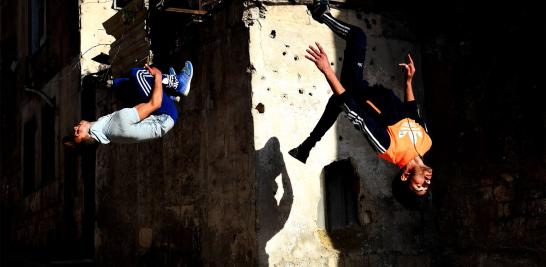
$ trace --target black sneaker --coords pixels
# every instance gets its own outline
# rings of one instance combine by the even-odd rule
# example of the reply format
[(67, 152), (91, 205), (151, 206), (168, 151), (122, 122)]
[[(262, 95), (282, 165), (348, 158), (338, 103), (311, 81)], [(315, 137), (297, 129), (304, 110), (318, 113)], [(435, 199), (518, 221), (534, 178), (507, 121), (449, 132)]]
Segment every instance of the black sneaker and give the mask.
[(327, 0), (314, 0), (312, 5), (310, 9), (313, 19), (321, 23), (323, 23), (323, 21), (321, 17), (323, 14), (328, 13), (330, 12), (329, 5), (329, 1)]
[(289, 155), (290, 155), (301, 162), (305, 164), (307, 159), (309, 155), (310, 149), (307, 149), (303, 147), (301, 145), (297, 147), (288, 151)]

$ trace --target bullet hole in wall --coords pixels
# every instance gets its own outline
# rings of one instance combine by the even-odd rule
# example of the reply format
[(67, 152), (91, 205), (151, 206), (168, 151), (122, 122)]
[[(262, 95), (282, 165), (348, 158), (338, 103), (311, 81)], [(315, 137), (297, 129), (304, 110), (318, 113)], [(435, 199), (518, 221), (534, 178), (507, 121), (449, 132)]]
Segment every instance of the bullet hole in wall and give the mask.
[(288, 53), (285, 51), (283, 51), (282, 54), (284, 56)]
[(299, 58), (298, 56), (294, 56), (294, 60), (296, 61), (300, 59)]
[(270, 88), (265, 89), (268, 91), (270, 91)]
[(339, 57), (338, 60), (341, 61), (344, 59), (341, 57)]
[(285, 47), (288, 48), (291, 46), (287, 44), (286, 45), (285, 43)]
[(250, 74), (252, 73), (255, 73), (256, 70), (255, 67), (251, 64), (247, 67), (246, 72)]
[(330, 66), (334, 66), (334, 62), (329, 63), (332, 65)]
[(342, 141), (343, 139), (344, 138), (340, 135), (338, 138), (339, 141)]
[(311, 92), (308, 93), (310, 97), (311, 95), (312, 97), (312, 93)]
[(266, 77), (265, 76), (261, 76), (261, 80), (266, 80)]
[(372, 48), (372, 51), (376, 51), (376, 47), (374, 45)]
[(265, 106), (261, 103), (259, 103), (256, 107), (255, 109), (258, 110), (259, 113), (264, 113), (265, 111)]
[(369, 29), (371, 29), (371, 25), (369, 20), (366, 18), (365, 20), (364, 18), (365, 25), (366, 23), (366, 28)]
[(270, 36), (273, 40), (276, 36), (276, 31), (274, 30), (272, 30), (270, 34)]
[(304, 92), (305, 91), (301, 88), (298, 90), (300, 94), (303, 94)]

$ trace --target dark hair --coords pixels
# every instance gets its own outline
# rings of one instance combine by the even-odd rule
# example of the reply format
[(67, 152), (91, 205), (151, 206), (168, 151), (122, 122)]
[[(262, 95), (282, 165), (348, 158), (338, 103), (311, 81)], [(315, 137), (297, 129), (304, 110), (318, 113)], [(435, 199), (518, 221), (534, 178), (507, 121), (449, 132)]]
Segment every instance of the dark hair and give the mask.
[(430, 188), (428, 190), (424, 195), (420, 196), (417, 195), (410, 189), (407, 181), (401, 181), (400, 177), (403, 171), (402, 171), (397, 173), (397, 174), (392, 181), (392, 192), (395, 199), (403, 206), (408, 209), (413, 210), (419, 210), (423, 209), (426, 204), (430, 202), (431, 198), (431, 193), (429, 192)]
[(94, 139), (85, 140), (79, 143), (75, 142), (73, 134), (69, 136), (64, 136), (63, 139), (63, 145), (68, 148), (72, 149), (78, 152), (82, 152), (88, 150), (96, 149), (98, 146), (98, 142)]

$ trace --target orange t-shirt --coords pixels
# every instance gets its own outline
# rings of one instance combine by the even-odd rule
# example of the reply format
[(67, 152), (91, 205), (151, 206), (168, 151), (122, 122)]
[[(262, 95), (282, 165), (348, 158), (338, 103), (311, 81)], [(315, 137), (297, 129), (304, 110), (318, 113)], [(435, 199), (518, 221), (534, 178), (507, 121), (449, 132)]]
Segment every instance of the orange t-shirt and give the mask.
[(393, 125), (389, 126), (387, 130), (390, 137), (390, 145), (386, 152), (378, 155), (380, 157), (396, 165), (401, 168), (405, 166), (411, 160), (420, 154), (423, 155), (429, 150), (432, 144), (431, 139), (423, 127), (411, 119), (405, 118)]

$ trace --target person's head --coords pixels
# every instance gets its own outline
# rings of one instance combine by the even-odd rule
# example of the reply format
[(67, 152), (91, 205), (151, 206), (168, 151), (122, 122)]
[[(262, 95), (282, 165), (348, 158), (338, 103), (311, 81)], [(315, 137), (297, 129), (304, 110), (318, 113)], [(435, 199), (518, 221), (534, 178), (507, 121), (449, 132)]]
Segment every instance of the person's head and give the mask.
[(431, 185), (432, 173), (432, 169), (423, 163), (422, 159), (420, 157), (416, 157), (401, 169), (400, 173), (393, 179), (392, 190), (393, 188), (393, 194), (397, 201), (407, 208), (419, 208), (430, 195), (429, 190)]
[(417, 156), (408, 163), (402, 170), (400, 176), (400, 180), (406, 183), (408, 187), (414, 194), (418, 196), (422, 196), (426, 194), (431, 183), (432, 175), (432, 168), (428, 167), (422, 160), (421, 157)]
[(73, 128), (74, 130), (74, 134), (69, 136), (65, 136), (63, 139), (63, 144), (68, 147), (72, 148), (81, 147), (94, 144), (95, 142), (93, 138), (90, 135), (89, 131), (91, 126), (90, 122), (82, 120), (75, 124)]

